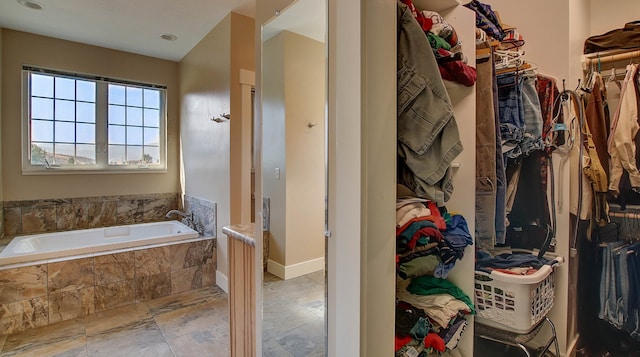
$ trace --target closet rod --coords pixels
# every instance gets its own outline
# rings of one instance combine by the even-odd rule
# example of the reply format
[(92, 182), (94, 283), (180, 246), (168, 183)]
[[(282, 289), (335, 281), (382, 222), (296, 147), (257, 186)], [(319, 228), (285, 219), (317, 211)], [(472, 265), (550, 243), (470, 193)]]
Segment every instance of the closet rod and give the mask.
[(585, 55), (584, 66), (587, 69), (591, 64), (596, 65), (599, 63), (604, 64), (609, 63), (629, 60), (636, 59), (640, 59), (640, 50), (635, 50), (626, 52), (614, 54), (598, 53), (594, 53)]

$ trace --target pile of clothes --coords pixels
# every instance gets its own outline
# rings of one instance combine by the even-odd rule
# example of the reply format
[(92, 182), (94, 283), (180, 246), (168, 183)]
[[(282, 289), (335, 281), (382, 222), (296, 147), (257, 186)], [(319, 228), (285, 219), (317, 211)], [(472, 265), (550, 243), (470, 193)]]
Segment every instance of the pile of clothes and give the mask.
[(465, 248), (473, 243), (466, 221), (462, 215), (448, 213), (445, 208), (438, 207), (435, 202), (410, 195), (405, 187), (398, 185), (396, 208), (396, 256), (398, 280), (397, 285), (396, 320), (396, 356), (426, 356), (432, 353), (446, 353), (451, 356), (457, 356), (455, 349), (467, 323), (464, 315), (475, 313), (473, 302), (465, 293), (446, 279), (458, 260), (463, 258)]
[(402, 3), (406, 4), (411, 11), (427, 37), (429, 43), (437, 61), (440, 73), (443, 79), (456, 82), (468, 86), (473, 86), (476, 80), (476, 69), (466, 64), (467, 60), (462, 52), (460, 41), (454, 28), (437, 12), (425, 10), (418, 10), (411, 0), (402, 0)]
[(497, 271), (508, 274), (517, 275), (528, 275), (536, 273), (543, 265), (548, 265), (553, 266), (559, 263), (557, 259), (549, 259), (526, 253), (516, 253), (508, 252), (492, 256), (488, 253), (478, 250), (476, 254), (475, 270), (489, 273), (492, 271)]
[(462, 215), (446, 212), (442, 213), (433, 201), (421, 198), (409, 196), (397, 198), (396, 209), (396, 260), (398, 267), (398, 273), (401, 278), (406, 279), (427, 275), (432, 275), (438, 278), (446, 278), (455, 265), (456, 261), (463, 258), (465, 248), (473, 243), (466, 221)]
[(475, 313), (474, 305), (470, 299), (463, 291), (447, 280), (427, 275), (408, 280), (399, 280), (397, 290), (395, 338), (396, 356), (400, 357), (409, 356), (427, 356), (432, 354), (448, 352), (452, 355), (457, 355), (455, 349), (468, 323), (464, 316)]

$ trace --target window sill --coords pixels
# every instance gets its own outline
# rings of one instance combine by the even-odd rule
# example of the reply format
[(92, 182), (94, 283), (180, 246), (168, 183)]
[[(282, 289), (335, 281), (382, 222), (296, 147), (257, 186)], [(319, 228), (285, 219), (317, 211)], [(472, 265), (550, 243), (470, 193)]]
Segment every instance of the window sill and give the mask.
[(22, 170), (22, 176), (41, 175), (97, 175), (120, 174), (162, 174), (167, 173), (167, 168), (149, 169), (140, 169), (136, 168), (128, 169), (113, 169), (109, 170), (91, 169), (78, 169), (70, 170), (62, 168), (51, 168), (53, 169), (35, 170)]

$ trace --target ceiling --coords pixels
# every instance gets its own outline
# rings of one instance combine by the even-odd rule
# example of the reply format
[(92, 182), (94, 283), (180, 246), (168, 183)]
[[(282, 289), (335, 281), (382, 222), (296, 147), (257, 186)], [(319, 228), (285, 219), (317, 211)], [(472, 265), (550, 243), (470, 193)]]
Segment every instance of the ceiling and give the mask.
[(263, 26), (262, 33), (262, 40), (265, 41), (284, 30), (296, 33), (324, 43), (326, 38), (327, 24), (326, 16), (327, 16), (326, 1), (312, 0), (298, 0), (269, 21)]
[[(48, 36), (175, 61), (179, 61), (218, 23), (231, 11), (251, 17), (255, 17), (255, 0), (32, 0), (42, 6), (42, 10), (34, 10), (20, 4), (21, 0), (0, 0), (0, 27)], [(160, 36), (166, 33), (174, 34), (178, 38), (174, 41), (163, 40)]]

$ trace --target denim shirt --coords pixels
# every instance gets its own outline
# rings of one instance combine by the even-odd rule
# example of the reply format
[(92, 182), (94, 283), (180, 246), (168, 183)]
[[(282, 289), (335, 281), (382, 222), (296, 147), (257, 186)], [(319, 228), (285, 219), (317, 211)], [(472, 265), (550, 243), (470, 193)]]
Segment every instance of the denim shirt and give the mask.
[(405, 167), (409, 169), (411, 175), (407, 175), (407, 170), (399, 176), (400, 180), (417, 194), (437, 202), (439, 206), (444, 205), (452, 193), (453, 187), (451, 183), (450, 164), (462, 150), (458, 129), (453, 113), (452, 105), (439, 72), (438, 66), (426, 36), (406, 5), (398, 3), (398, 28), (397, 113), (398, 155), (403, 159)]

